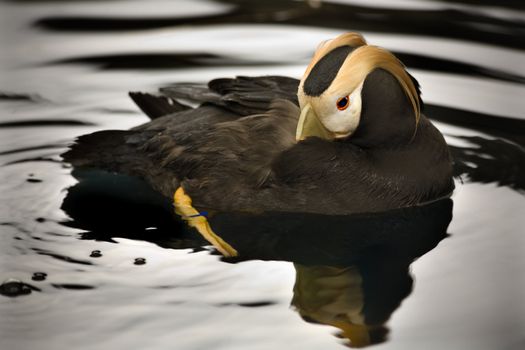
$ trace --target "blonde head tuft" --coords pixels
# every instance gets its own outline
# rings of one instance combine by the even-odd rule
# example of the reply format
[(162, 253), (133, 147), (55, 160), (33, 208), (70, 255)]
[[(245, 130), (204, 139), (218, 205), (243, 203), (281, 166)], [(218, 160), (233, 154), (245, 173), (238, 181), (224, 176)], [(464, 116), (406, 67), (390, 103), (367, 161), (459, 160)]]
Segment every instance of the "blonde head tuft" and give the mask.
[(379, 68), (387, 71), (395, 77), (403, 89), (413, 108), (416, 124), (418, 123), (420, 116), (420, 103), (418, 90), (410, 76), (407, 72), (402, 62), (390, 52), (380, 47), (370, 45), (366, 45), (358, 48), (349, 55), (341, 67), (332, 85), (326, 92), (327, 94), (336, 93), (342, 96), (356, 88), (372, 71)]
[[(298, 91), (298, 97), (301, 107), (306, 100), (313, 101), (318, 100), (322, 100), (324, 96), (331, 95), (344, 96), (349, 94), (363, 82), (372, 71), (379, 68), (387, 71), (394, 76), (402, 88), (410, 102), (414, 111), (416, 126), (420, 118), (420, 101), (418, 89), (407, 72), (402, 62), (390, 52), (382, 48), (376, 46), (368, 45), (363, 37), (358, 33), (351, 32), (343, 34), (333, 39), (321, 43), (317, 49), (301, 80)], [(314, 67), (322, 58), (335, 49), (342, 46), (350, 46), (355, 48), (344, 61), (330, 87), (317, 97), (306, 96), (303, 90), (304, 83)]]

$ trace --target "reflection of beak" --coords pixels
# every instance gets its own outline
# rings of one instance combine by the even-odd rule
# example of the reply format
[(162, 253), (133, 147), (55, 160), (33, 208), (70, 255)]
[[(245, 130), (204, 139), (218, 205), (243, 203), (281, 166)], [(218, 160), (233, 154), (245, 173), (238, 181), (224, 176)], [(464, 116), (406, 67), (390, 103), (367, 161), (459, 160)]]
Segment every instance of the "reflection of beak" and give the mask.
[(328, 140), (332, 140), (335, 138), (333, 133), (328, 130), (321, 122), (318, 118), (315, 112), (310, 104), (307, 104), (303, 109), (302, 107), (301, 113), (297, 127), (296, 134), (296, 141), (304, 140), (305, 138), (313, 136)]
[(353, 323), (342, 321), (335, 321), (330, 324), (342, 330), (341, 336), (350, 340), (350, 347), (355, 348), (359, 348), (367, 346), (372, 344), (370, 337), (369, 328), (365, 325), (351, 324)]

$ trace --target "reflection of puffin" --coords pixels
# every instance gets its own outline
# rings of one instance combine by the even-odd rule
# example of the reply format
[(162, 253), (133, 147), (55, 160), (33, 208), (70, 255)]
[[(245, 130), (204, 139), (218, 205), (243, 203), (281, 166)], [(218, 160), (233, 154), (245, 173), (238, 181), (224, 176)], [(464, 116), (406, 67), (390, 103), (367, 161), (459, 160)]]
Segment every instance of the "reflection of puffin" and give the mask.
[[(349, 32), (320, 45), (300, 82), (285, 77), (262, 77), (213, 80), (208, 86), (178, 85), (163, 90), (165, 96), (156, 97), (146, 94), (135, 93), (130, 95), (153, 120), (128, 131), (103, 131), (81, 137), (64, 158), (78, 169), (99, 169), (135, 176), (143, 179), (164, 196), (174, 199), (176, 211), (225, 255), (235, 255), (237, 251), (214, 233), (206, 216), (219, 212), (286, 212), (342, 215), (360, 212), (374, 212), (413, 205), (445, 196), (453, 190), (452, 172), (448, 149), (441, 134), (420, 111), (422, 106), (416, 81), (406, 72), (402, 63), (386, 50), (367, 45), (360, 35)], [(192, 110), (172, 98), (184, 98), (203, 103)]]
[[(382, 213), (373, 219), (381, 225), (373, 227), (369, 234), (373, 236), (371, 240), (363, 238), (354, 242), (361, 245), (361, 250), (351, 254), (355, 262), (338, 266), (320, 265), (324, 261), (314, 258), (304, 264), (295, 264), (296, 276), (292, 304), (303, 319), (309, 322), (330, 325), (339, 329), (341, 338), (348, 339), (350, 347), (359, 347), (384, 342), (388, 334), (388, 329), (385, 324), (393, 313), (412, 290), (413, 280), (409, 272), (409, 267), (413, 260), (429, 251), (445, 237), (447, 228), (451, 218), (452, 204), (450, 198), (425, 206), (405, 209), (395, 214), (400, 217), (406, 217), (408, 221), (396, 220), (395, 235), (381, 242), (377, 237), (381, 237), (381, 227), (390, 226), (392, 217), (389, 213)], [(363, 226), (369, 226), (372, 220)]]
[[(382, 342), (387, 331), (383, 324), (367, 324), (364, 313), (365, 296), (363, 289), (363, 278), (358, 268), (354, 266), (339, 268), (328, 266), (305, 266), (295, 264), (296, 278), (294, 289), (294, 296), (292, 300), (292, 304), (302, 318), (309, 322), (330, 325), (340, 329), (342, 337), (349, 340), (351, 347), (361, 347)], [(411, 286), (409, 282), (407, 290), (404, 296), (408, 295)], [(390, 295), (385, 292), (385, 296)]]
[[(412, 288), (412, 279), (408, 272), (409, 261), (404, 265), (395, 265), (395, 260), (382, 259), (375, 263), (380, 267), (371, 264), (368, 268), (372, 267), (379, 271), (366, 271), (362, 272), (359, 265), (344, 267), (295, 265), (296, 275), (292, 304), (301, 317), (308, 322), (330, 325), (339, 329), (341, 337), (349, 340), (350, 347), (359, 347), (384, 342), (388, 333), (388, 329), (385, 325), (391, 314), (410, 293)], [(381, 292), (373, 289), (380, 287)], [(382, 271), (385, 267), (389, 268)]]

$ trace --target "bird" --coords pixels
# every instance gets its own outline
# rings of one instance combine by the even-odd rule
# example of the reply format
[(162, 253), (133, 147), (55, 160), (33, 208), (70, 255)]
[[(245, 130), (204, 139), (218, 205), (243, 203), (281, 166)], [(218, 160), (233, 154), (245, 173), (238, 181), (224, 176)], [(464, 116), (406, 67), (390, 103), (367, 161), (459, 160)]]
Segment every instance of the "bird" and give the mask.
[(128, 130), (106, 130), (79, 137), (63, 156), (64, 161), (79, 169), (100, 169), (143, 179), (156, 191), (173, 201), (175, 212), (226, 256), (236, 256), (238, 252), (214, 232), (209, 220), (216, 213), (235, 212), (255, 216), (265, 213), (299, 213), (327, 215), (348, 215), (377, 212), (418, 205), (449, 196), (454, 190), (452, 162), (444, 137), (424, 114), (419, 83), (406, 69), (402, 62), (386, 49), (368, 44), (361, 34), (350, 32), (320, 43), (301, 79), (279, 76), (236, 77), (215, 79), (206, 84), (179, 83), (162, 88), (155, 94), (130, 91), (131, 98), (152, 120)]

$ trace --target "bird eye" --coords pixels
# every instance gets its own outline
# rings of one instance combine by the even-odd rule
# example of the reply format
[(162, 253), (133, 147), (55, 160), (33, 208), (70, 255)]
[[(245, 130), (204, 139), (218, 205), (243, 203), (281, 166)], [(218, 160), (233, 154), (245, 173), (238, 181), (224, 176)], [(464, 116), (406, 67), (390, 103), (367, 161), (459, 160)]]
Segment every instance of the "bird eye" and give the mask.
[(338, 109), (342, 111), (343, 110), (347, 109), (350, 103), (349, 96), (345, 96), (338, 99), (336, 104)]

